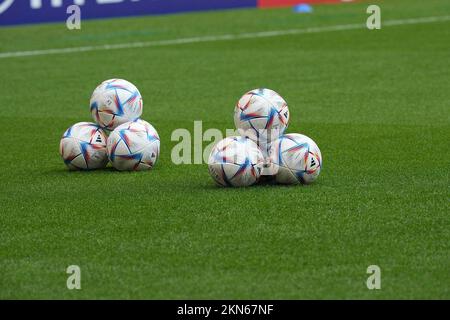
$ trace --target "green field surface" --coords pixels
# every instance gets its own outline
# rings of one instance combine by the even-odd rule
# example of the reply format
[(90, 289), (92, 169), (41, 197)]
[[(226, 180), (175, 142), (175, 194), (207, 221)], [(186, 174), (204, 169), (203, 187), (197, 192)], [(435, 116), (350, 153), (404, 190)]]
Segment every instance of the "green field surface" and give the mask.
[[(0, 58), (0, 123), (2, 142), (0, 165), (0, 298), (77, 299), (369, 299), (450, 298), (449, 140), (450, 136), (450, 20), (426, 23), (412, 23), (383, 26), (381, 30), (356, 29), (172, 45), (9, 58)], [(232, 129), (234, 104), (243, 93), (258, 86), (274, 89), (286, 99), (292, 114), (288, 131), (306, 134), (316, 141), (323, 153), (323, 170), (315, 184), (308, 186), (263, 185), (236, 189), (216, 187), (205, 165), (174, 165), (171, 160), (171, 133), (180, 127), (193, 131), (194, 121), (203, 120), (203, 128)], [(87, 21), (83, 21), (81, 30), (68, 31), (64, 23), (0, 28), (0, 54), (5, 52), (99, 45), (354, 24), (366, 24), (368, 1), (348, 4), (315, 6), (312, 14), (296, 14), (290, 9), (251, 9)], [(111, 169), (89, 172), (69, 172), (58, 154), (59, 140), (64, 131), (77, 121), (91, 121), (88, 99), (99, 82), (111, 78), (124, 78), (136, 84), (144, 98), (143, 118), (153, 124), (161, 136), (161, 156), (153, 171), (121, 173)], [(444, 16), (450, 12), (450, 2), (443, 0), (375, 1), (382, 9), (382, 21)], [(367, 266), (378, 265), (381, 269), (382, 290), (367, 290)], [(70, 265), (80, 265), (82, 290), (68, 290), (66, 268)]]

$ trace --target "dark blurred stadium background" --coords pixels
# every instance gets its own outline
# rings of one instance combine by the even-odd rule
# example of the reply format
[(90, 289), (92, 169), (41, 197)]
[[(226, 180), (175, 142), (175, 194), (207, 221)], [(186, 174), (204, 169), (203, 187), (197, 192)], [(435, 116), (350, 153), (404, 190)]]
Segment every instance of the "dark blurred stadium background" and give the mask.
[(170, 13), (194, 11), (215, 10), (235, 8), (244, 8), (261, 7), (259, 8), (292, 6), (300, 4), (309, 4), (330, 3), (351, 2), (343, 0), (19, 0), (4, 0), (0, 2), (0, 25), (11, 25), (35, 23), (50, 22), (61, 22), (67, 19), (66, 7), (73, 4), (79, 5), (82, 10), (82, 18), (86, 19), (131, 16), (166, 14)]

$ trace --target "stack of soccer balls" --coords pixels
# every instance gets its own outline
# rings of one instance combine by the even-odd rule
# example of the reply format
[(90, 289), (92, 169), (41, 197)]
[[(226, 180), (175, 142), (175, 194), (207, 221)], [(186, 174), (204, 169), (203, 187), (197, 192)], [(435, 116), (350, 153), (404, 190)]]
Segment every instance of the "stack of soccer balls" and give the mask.
[(140, 92), (132, 83), (121, 79), (111, 79), (103, 82), (95, 89), (91, 97), (90, 104), (91, 115), (97, 123), (83, 122), (77, 123), (67, 129), (60, 141), (60, 153), (66, 165), (73, 170), (84, 170), (97, 169), (106, 167), (109, 158), (114, 168), (121, 170), (140, 170), (151, 169), (158, 159), (160, 147), (160, 140), (157, 132), (153, 126), (140, 118), (143, 108), (143, 102)]
[(276, 182), (283, 184), (309, 184), (316, 180), (319, 175), (322, 164), (322, 158), (320, 150), (314, 141), (305, 135), (295, 133), (289, 134), (284, 134), (289, 122), (289, 111), (285, 100), (273, 90), (263, 88), (250, 91), (242, 96), (235, 107), (234, 122), (240, 136), (227, 137), (214, 146), (211, 152), (208, 163), (210, 174), (219, 185), (236, 187), (252, 185), (259, 181), (261, 176), (272, 176)]

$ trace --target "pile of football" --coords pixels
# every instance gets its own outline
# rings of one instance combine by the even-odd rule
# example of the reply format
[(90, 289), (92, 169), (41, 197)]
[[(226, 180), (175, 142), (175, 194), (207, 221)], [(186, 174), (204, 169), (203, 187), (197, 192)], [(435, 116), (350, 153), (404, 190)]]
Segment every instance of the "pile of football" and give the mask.
[(92, 116), (96, 123), (86, 122), (78, 122), (66, 130), (60, 142), (60, 153), (66, 165), (72, 170), (87, 170), (105, 168), (110, 160), (113, 167), (119, 170), (142, 170), (151, 169), (158, 159), (160, 147), (160, 140), (157, 132), (151, 124), (140, 118), (143, 110), (143, 101), (139, 90), (130, 82), (120, 79), (112, 79), (102, 82), (94, 91), (90, 100), (90, 109)]
[(259, 181), (262, 176), (269, 176), (279, 184), (309, 184), (316, 180), (319, 176), (322, 164), (322, 156), (317, 144), (307, 136), (297, 133), (285, 134), (289, 121), (289, 110), (287, 104), (283, 98), (273, 90), (261, 88), (250, 91), (241, 97), (235, 107), (234, 122), (240, 136), (228, 137), (216, 144), (212, 150), (208, 162), (209, 172), (212, 177), (219, 185), (237, 187), (253, 185)]

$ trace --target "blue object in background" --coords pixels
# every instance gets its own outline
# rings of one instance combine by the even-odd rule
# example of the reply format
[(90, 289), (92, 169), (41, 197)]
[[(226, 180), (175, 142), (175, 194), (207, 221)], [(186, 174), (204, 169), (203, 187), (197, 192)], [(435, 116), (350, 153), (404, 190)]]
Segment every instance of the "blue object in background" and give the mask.
[(257, 7), (257, 0), (107, 0), (87, 0), (83, 1), (67, 0), (0, 0), (0, 25), (8, 25), (25, 24), (49, 22), (65, 22), (69, 15), (66, 11), (67, 7), (75, 3), (83, 3), (80, 6), (82, 19), (102, 18), (132, 16), (164, 14), (178, 12), (210, 10), (250, 7)]
[(298, 4), (293, 7), (293, 11), (297, 13), (309, 13), (313, 12), (313, 9), (311, 5), (307, 4)]

